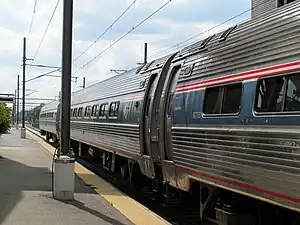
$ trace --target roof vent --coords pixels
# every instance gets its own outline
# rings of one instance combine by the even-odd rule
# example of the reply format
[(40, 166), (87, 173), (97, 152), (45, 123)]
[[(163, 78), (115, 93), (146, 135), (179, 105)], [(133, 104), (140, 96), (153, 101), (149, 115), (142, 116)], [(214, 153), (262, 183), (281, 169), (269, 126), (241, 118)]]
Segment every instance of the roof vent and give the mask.
[(213, 35), (208, 37), (204, 40), (203, 40), (199, 47), (199, 49), (201, 49), (205, 48), (208, 43), (215, 35)]
[(223, 32), (224, 33), (220, 36), (219, 41), (220, 42), (222, 42), (226, 40), (229, 35), (237, 26), (238, 25), (236, 25), (232, 27)]

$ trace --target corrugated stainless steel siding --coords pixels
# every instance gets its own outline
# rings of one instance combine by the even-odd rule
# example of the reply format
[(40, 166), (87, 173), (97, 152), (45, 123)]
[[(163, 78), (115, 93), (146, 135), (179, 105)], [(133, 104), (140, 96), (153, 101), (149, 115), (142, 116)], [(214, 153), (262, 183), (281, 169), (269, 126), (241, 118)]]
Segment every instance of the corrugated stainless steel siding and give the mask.
[(159, 59), (156, 59), (154, 63), (149, 67), (145, 73), (136, 73), (138, 68), (135, 68), (127, 72), (117, 75), (86, 88), (72, 94), (72, 105), (76, 104), (80, 104), (88, 101), (92, 101), (104, 99), (109, 98), (116, 96), (139, 92), (144, 88), (140, 87), (141, 82), (145, 81), (149, 77), (149, 73), (146, 72), (150, 70), (161, 68), (164, 64), (167, 61), (168, 57), (163, 57)]
[[(74, 131), (72, 136), (75, 140), (78, 138), (86, 143), (97, 143), (96, 147), (103, 148), (103, 146), (109, 146), (109, 148), (114, 148), (117, 153), (119, 148), (123, 151), (129, 152), (140, 153), (139, 132), (139, 125), (112, 124), (98, 123), (76, 122), (71, 121), (71, 131)], [(89, 134), (93, 134), (93, 139), (90, 138)]]
[(253, 19), (258, 17), (265, 13), (269, 13), (269, 12), (277, 7), (277, 4), (278, 0), (252, 0), (252, 4), (251, 5), (252, 9), (251, 16)]
[(141, 73), (142, 73), (146, 71), (150, 71), (154, 70), (158, 68), (162, 68), (166, 62), (172, 55), (173, 54), (169, 54), (160, 58), (155, 59), (153, 62), (147, 62), (151, 64), (147, 65), (147, 64), (141, 69)]
[(40, 118), (39, 123), (39, 129), (42, 130), (50, 132), (55, 134), (56, 132), (56, 126), (55, 121), (49, 120), (43, 120), (43, 119), (41, 120)]
[(55, 111), (57, 110), (57, 106), (59, 102), (56, 100), (53, 101), (49, 103), (44, 105), (41, 109), (40, 113), (46, 112)]
[(279, 193), (283, 193), (288, 196), (300, 197), (300, 138), (299, 128), (286, 130), (273, 128), (230, 127), (201, 128), (176, 128), (174, 127), (172, 131), (173, 138), (174, 160), (176, 165), (205, 173), (209, 175), (222, 178)]
[(75, 104), (80, 104), (88, 101), (92, 101), (99, 100), (116, 96), (135, 92), (140, 90), (140, 82), (145, 79), (148, 75), (146, 73), (145, 77), (141, 76), (140, 74), (136, 74), (136, 68), (128, 72), (120, 74), (100, 82), (96, 84), (81, 90), (77, 92), (73, 93), (71, 101), (73, 106)]
[(228, 75), (284, 63), (295, 61), (300, 59), (300, 2), (298, 1), (288, 6), (284, 7), (273, 14), (239, 25), (229, 36), (225, 42), (218, 43), (218, 39), (221, 34), (216, 35), (209, 43), (207, 51), (196, 53), (201, 41), (184, 49), (180, 54), (187, 55), (185, 66), (194, 65), (193, 71), (191, 77), (181, 77), (179, 81), (181, 82), (194, 79), (198, 80)]

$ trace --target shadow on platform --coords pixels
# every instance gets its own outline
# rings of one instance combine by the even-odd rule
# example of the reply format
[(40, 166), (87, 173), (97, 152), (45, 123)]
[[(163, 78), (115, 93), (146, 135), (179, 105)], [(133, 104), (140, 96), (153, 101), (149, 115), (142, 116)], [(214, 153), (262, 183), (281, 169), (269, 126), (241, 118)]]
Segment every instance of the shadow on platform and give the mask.
[[(4, 157), (0, 155), (0, 225), (4, 221), (7, 216), (11, 213), (18, 203), (24, 196), (22, 191), (39, 191), (51, 193), (52, 191), (52, 172), (48, 168), (44, 167), (32, 167), (10, 159)], [(88, 186), (75, 174), (75, 193), (97, 194), (96, 192)]]
[(122, 223), (119, 221), (102, 213), (88, 207), (83, 203), (79, 201), (75, 200), (71, 201), (60, 201), (62, 202), (66, 204), (67, 204), (71, 205), (75, 207), (91, 214), (111, 224), (116, 225), (124, 225), (126, 224)]

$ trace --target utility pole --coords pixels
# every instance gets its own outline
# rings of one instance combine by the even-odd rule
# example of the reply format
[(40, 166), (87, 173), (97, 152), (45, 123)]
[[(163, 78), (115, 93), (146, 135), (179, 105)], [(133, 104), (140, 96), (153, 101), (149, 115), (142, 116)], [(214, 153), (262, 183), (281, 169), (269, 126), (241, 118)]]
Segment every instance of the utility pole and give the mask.
[(73, 18), (73, 0), (64, 0), (63, 9), (63, 26), (62, 49), (62, 68), (61, 91), (61, 100), (58, 106), (57, 116), (58, 116), (57, 120), (59, 121), (60, 127), (58, 134), (57, 132), (58, 138), (60, 135), (60, 150), (58, 155), (54, 162), (54, 174), (53, 197), (59, 200), (74, 200), (74, 165), (75, 161), (74, 157), (70, 153), (70, 111), (71, 99), (72, 57), (72, 40)]
[(21, 134), (21, 138), (26, 138), (25, 120), (25, 78), (26, 62), (26, 39), (24, 36), (23, 43), (23, 94), (22, 99), (23, 97), (22, 106), (22, 123)]

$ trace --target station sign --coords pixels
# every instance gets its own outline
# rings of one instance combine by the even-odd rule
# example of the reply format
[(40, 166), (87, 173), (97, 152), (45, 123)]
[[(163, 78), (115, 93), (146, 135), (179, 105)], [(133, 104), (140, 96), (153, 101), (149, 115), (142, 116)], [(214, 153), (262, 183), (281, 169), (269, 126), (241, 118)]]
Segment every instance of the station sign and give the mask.
[(14, 97), (0, 96), (0, 103), (13, 103), (14, 101)]

